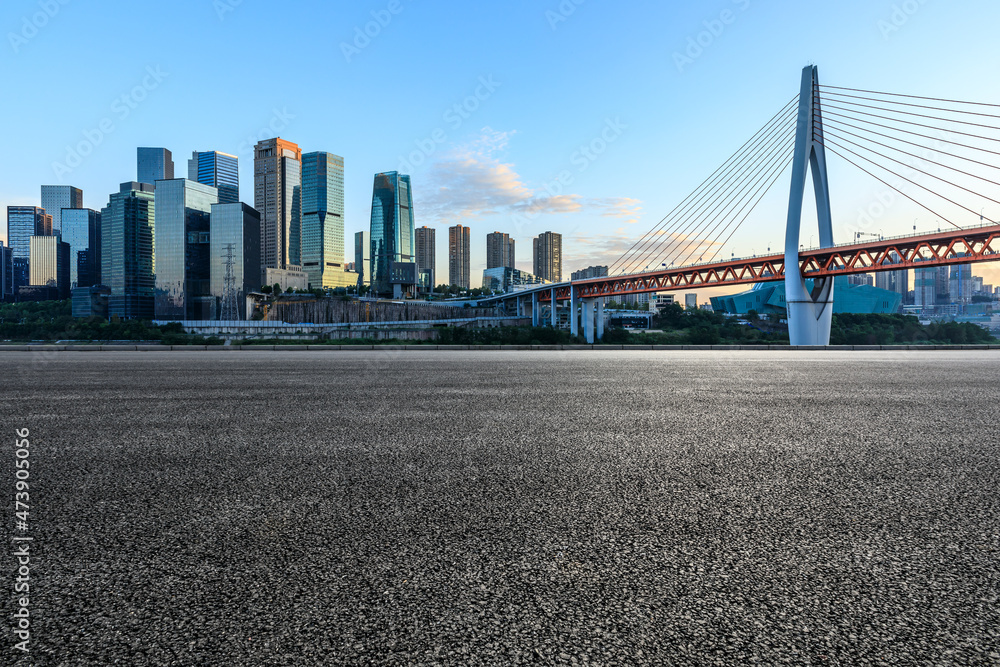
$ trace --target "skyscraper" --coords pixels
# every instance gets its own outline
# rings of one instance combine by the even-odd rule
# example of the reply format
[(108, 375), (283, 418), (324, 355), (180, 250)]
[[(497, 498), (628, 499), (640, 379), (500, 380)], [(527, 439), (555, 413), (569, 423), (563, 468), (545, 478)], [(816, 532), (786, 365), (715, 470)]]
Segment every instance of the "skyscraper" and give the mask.
[(355, 269), (358, 274), (358, 287), (371, 284), (370, 276), (372, 271), (371, 262), (371, 254), (370, 231), (360, 231), (355, 233), (355, 250), (354, 259)]
[(83, 207), (83, 194), (81, 189), (72, 186), (56, 185), (41, 185), (41, 205), (52, 218), (53, 234), (60, 234), (62, 230), (62, 222), (61, 213), (62, 209), (78, 209)]
[(515, 264), (514, 240), (510, 238), (508, 234), (499, 232), (494, 232), (487, 235), (487, 269), (502, 267), (509, 267), (513, 268)]
[(137, 182), (127, 182), (120, 185), (120, 192), (110, 195), (108, 206), (101, 211), (102, 232), (101, 237), (101, 282), (110, 288), (109, 315), (125, 318), (139, 318), (152, 319), (154, 312), (154, 256), (153, 251), (155, 216), (154, 185)]
[(392, 291), (389, 272), (393, 262), (404, 262), (411, 263), (415, 261), (415, 240), (410, 177), (394, 171), (375, 174), (374, 180), (372, 211), (371, 215), (370, 238), (372, 262), (371, 285), (376, 293), (384, 294)]
[(416, 260), (418, 269), (418, 275), (421, 289), (426, 292), (432, 291), (435, 285), (436, 273), (436, 254), (435, 229), (423, 226), (415, 229)]
[(68, 244), (62, 241), (58, 235), (32, 236), (29, 241), (30, 251), (30, 285), (48, 285), (57, 287), (59, 300), (69, 298), (69, 270), (70, 249)]
[(962, 305), (970, 303), (973, 293), (973, 287), (972, 264), (961, 264), (950, 266), (949, 291), (952, 302)]
[(154, 185), (157, 180), (174, 179), (174, 166), (171, 151), (164, 148), (141, 147), (137, 149), (137, 182)]
[(155, 190), (155, 205), (156, 215), (154, 231), (155, 265), (155, 317), (159, 320), (201, 320), (214, 318), (214, 304), (210, 284), (210, 217), (212, 204), (218, 203), (218, 192), (216, 188), (184, 179), (158, 180)]
[(300, 227), (294, 223), (294, 207), (295, 189), (301, 185), (301, 151), (297, 144), (276, 138), (259, 141), (255, 147), (254, 172), (254, 207), (261, 215), (261, 248), (263, 265), (268, 268), (285, 269), (291, 266), (300, 266)]
[(238, 157), (216, 151), (194, 151), (188, 162), (188, 180), (217, 188), (219, 195), (219, 203), (234, 203), (239, 201)]
[(470, 285), (470, 255), (470, 228), (461, 225), (457, 225), (449, 228), (449, 283), (464, 289), (468, 289)]
[(533, 273), (539, 277), (552, 282), (562, 282), (562, 235), (548, 231), (533, 239)]
[(13, 266), (10, 248), (5, 246), (0, 240), (0, 302), (12, 298), (13, 292)]
[(32, 206), (7, 206), (7, 238), (11, 253), (12, 273), (12, 290), (16, 293), (18, 287), (30, 284), (30, 272), (29, 268), (30, 252), (30, 237), (35, 236), (47, 236), (52, 234), (52, 216), (47, 214), (43, 208)]
[(299, 207), (301, 211), (301, 255), (302, 265), (312, 288), (328, 288), (354, 286), (356, 278), (347, 279), (344, 272), (345, 249), (344, 210), (344, 158), (324, 151), (302, 154), (302, 181)]
[(211, 293), (218, 304), (217, 311), (221, 319), (225, 314), (226, 299), (230, 297), (226, 286), (227, 262), (231, 247), (232, 265), (232, 282), (238, 319), (247, 319), (246, 295), (261, 288), (260, 256), (260, 214), (246, 203), (215, 203), (211, 207), (210, 234), (210, 269)]
[[(62, 226), (62, 240), (70, 245), (70, 288), (87, 287), (100, 283), (100, 234), (101, 216), (99, 212), (90, 209), (78, 208), (69, 208), (61, 210)], [(81, 267), (81, 256), (84, 260)]]

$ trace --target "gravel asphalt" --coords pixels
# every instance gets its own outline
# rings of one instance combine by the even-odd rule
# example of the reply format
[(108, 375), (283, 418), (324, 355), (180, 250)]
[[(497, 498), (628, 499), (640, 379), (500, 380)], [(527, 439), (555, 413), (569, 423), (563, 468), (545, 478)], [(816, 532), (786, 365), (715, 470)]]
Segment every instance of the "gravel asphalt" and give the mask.
[[(8, 431), (2, 495), (14, 495), (14, 429), (30, 428), (31, 652), (22, 658), (7, 628), (0, 665), (520, 665), (1000, 665), (1000, 352), (733, 352), (177, 351), (0, 353), (2, 423)], [(8, 547), (5, 588), (10, 592), (17, 565)], [(4, 597), (8, 626), (18, 596)]]

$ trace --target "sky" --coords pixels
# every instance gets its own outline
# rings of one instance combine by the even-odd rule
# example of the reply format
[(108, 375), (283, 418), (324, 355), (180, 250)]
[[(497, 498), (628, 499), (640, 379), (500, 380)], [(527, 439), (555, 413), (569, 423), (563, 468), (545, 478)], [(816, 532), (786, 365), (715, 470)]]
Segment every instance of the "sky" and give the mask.
[[(447, 276), (447, 227), (459, 223), (472, 228), (472, 286), (478, 285), (485, 265), (485, 237), (496, 230), (515, 237), (517, 267), (531, 272), (531, 238), (546, 230), (564, 234), (563, 275), (593, 264), (611, 264), (798, 93), (802, 67), (816, 64), (823, 84), (1000, 104), (995, 78), (1000, 55), (1000, 5), (984, 0), (848, 0), (835, 3), (746, 0), (674, 1), (516, 0), (500, 3), (416, 0), (275, 3), (258, 0), (177, 0), (140, 11), (128, 1), (5, 0), (0, 10), (0, 61), (6, 90), (0, 112), (6, 148), (0, 174), (0, 205), (39, 205), (41, 184), (70, 184), (84, 189), (84, 206), (99, 210), (122, 182), (135, 179), (135, 147), (160, 145), (171, 150), (180, 177), (193, 150), (220, 150), (240, 157), (241, 198), (252, 205), (252, 144), (277, 135), (309, 151), (328, 151), (345, 157), (345, 228), (348, 248), (353, 248), (353, 233), (369, 227), (373, 174), (396, 169), (411, 174), (416, 225), (436, 228), (438, 277)], [(830, 158), (835, 241), (848, 241), (886, 188), (855, 168)], [(779, 250), (783, 243), (789, 181), (787, 172), (720, 253), (739, 256)], [(889, 236), (936, 227), (932, 215), (896, 200), (862, 226)], [(1000, 285), (1000, 271), (981, 264), (975, 271)]]

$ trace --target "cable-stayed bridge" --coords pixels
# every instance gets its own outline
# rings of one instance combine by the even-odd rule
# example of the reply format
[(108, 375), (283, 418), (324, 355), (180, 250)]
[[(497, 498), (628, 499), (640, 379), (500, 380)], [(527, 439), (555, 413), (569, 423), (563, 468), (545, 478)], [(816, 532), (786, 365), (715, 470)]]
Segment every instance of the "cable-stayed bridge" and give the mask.
[[(800, 91), (718, 169), (611, 265), (606, 277), (544, 285), (488, 299), (526, 314), (530, 306), (533, 323), (557, 325), (561, 309), (575, 335), (581, 328), (589, 343), (603, 335), (603, 298), (635, 294), (784, 280), (792, 345), (829, 344), (834, 276), (992, 261), (1000, 258), (1000, 223), (983, 214), (987, 206), (1000, 203), (1000, 105), (820, 85), (816, 67), (804, 68)], [(890, 238), (872, 234), (876, 240), (838, 245), (834, 244), (826, 153), (836, 156), (936, 218), (938, 230)], [(791, 180), (784, 252), (749, 258), (719, 258), (724, 248), (790, 166)], [(805, 248), (799, 241), (805, 189), (811, 175), (820, 243), (818, 248)], [(954, 221), (971, 219), (978, 224), (966, 227)]]

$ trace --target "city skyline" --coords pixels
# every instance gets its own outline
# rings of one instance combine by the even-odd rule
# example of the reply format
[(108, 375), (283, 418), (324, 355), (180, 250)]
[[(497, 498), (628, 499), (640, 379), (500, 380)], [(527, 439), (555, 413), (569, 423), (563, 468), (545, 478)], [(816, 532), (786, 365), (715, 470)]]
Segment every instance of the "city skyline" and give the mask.
[[(710, 6), (638, 3), (617, 7), (603, 5), (513, 2), (501, 8), (477, 7), (459, 11), (406, 4), (366, 41), (357, 37), (387, 6), (376, 2), (331, 14), (327, 7), (307, 2), (267, 17), (275, 28), (300, 30), (307, 54), (319, 55), (329, 71), (293, 71), (279, 60), (245, 68), (252, 28), (264, 20), (263, 8), (224, 0), (218, 4), (184, 1), (163, 9), (162, 27), (181, 41), (130, 34), (64, 62), (58, 45), (74, 31), (120, 26), (124, 16), (96, 17), (67, 3), (29, 40), (19, 30), (38, 8), (37, 2), (8, 2), (0, 15), (12, 36), (5, 54), (15, 86), (25, 84), (58, 61), (71, 69), (65, 91), (81, 101), (72, 108), (30, 109), (28, 99), (16, 99), (2, 112), (17, 131), (12, 138), (19, 164), (0, 187), (0, 206), (37, 204), (38, 184), (75, 185), (88, 194), (84, 206), (96, 209), (131, 175), (135, 146), (166, 146), (178, 160), (206, 147), (241, 157), (240, 190), (251, 192), (253, 147), (260, 138), (284, 137), (306, 148), (342, 154), (350, 166), (345, 175), (345, 235), (366, 229), (370, 214), (370, 174), (394, 169), (412, 175), (418, 223), (441, 231), (457, 223), (471, 227), (473, 285), (486, 262), (480, 236), (495, 230), (509, 233), (523, 247), (548, 228), (565, 236), (565, 271), (610, 263), (636, 238), (649, 229), (796, 92), (799, 68), (814, 61), (829, 84), (993, 102), (981, 86), (998, 51), (987, 29), (1000, 9), (982, 1), (942, 7), (922, 2), (906, 13), (894, 2), (847, 2), (833, 7), (767, 6), (743, 0)], [(831, 166), (836, 239), (843, 241), (884, 194), (884, 187), (845, 164)], [(762, 205), (757, 232), (737, 235), (723, 254), (751, 255), (779, 245), (788, 189), (779, 185)], [(882, 215), (870, 216), (869, 229), (891, 235), (936, 225), (932, 215), (897, 200)], [(407, 71), (391, 75), (412, 100), (407, 115), (393, 113), (389, 86), (362, 98), (359, 92), (406, 53)], [(313, 93), (307, 82), (316, 75), (335, 82), (350, 104), (332, 104), (329, 92)], [(223, 59), (224, 78), (200, 64), (235, 41), (237, 58)], [(321, 48), (308, 41), (320, 23), (332, 27)], [(239, 93), (250, 87), (263, 92), (251, 105)], [(448, 47), (415, 49), (430, 36)], [(531, 271), (530, 257), (523, 253), (516, 266)], [(214, 112), (191, 115), (197, 104)], [(735, 115), (728, 99), (742, 100)]]

